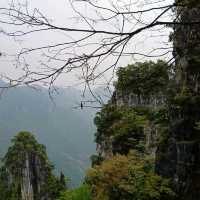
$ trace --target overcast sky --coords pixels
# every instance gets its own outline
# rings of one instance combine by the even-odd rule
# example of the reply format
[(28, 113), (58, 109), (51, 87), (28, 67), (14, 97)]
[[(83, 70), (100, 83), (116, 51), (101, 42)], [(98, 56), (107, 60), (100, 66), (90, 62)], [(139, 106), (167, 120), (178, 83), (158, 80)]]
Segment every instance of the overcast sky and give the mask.
[[(45, 32), (34, 34), (21, 38), (15, 38), (7, 37), (0, 32), (0, 41), (1, 45), (0, 50), (2, 54), (0, 58), (0, 73), (9, 76), (15, 77), (20, 76), (21, 73), (20, 68), (16, 69), (13, 55), (21, 49), (25, 47), (32, 48), (45, 45), (46, 44), (53, 44), (65, 41), (70, 41), (70, 37), (77, 38), (81, 35), (76, 33), (67, 34), (60, 32), (53, 33)], [(49, 19), (51, 19), (54, 24), (64, 27), (89, 28), (85, 22), (77, 19), (77, 16), (72, 9), (68, 0), (31, 0), (28, 1), (29, 9), (38, 8)], [(154, 29), (143, 33), (133, 39), (128, 47), (133, 52), (147, 53), (156, 48), (170, 46), (168, 42), (168, 35), (170, 30), (165, 29), (159, 30)], [(63, 86), (76, 85), (80, 82), (80, 71), (76, 71), (68, 75), (63, 75), (57, 80), (56, 84)], [(77, 2), (75, 5), (77, 10), (81, 12), (85, 16), (95, 19), (97, 16), (95, 11), (91, 9), (91, 7), (83, 3)], [(121, 25), (119, 21), (114, 20), (109, 23), (99, 23), (96, 27), (100, 30), (106, 30), (117, 31), (117, 24)], [(28, 57), (28, 63), (36, 68), (40, 68), (40, 63), (41, 59), (40, 57), (41, 53), (35, 53)], [(145, 60), (148, 58), (138, 57), (123, 57), (117, 66), (124, 66), (132, 62)], [(141, 21), (148, 23), (157, 15), (156, 11), (141, 17)], [(137, 5), (142, 7), (146, 4), (149, 4), (153, 0), (139, 0)], [(4, 29), (9, 30), (15, 30), (16, 27), (11, 27), (4, 24), (0, 24), (0, 30)], [(80, 54), (90, 51), (93, 47), (86, 47), (78, 50)], [(109, 0), (101, 0), (99, 5), (103, 5), (105, 7), (109, 7)], [(8, 4), (8, 0), (0, 0), (0, 7), (6, 7)], [(160, 3), (155, 5), (166, 5), (172, 2), (172, 0), (164, 0)], [(119, 7), (125, 2), (135, 2), (137, 1), (118, 0)], [(128, 22), (125, 27), (126, 30), (130, 32), (131, 22)], [(112, 63), (112, 58), (107, 60), (107, 64)], [(111, 75), (111, 71), (106, 76), (106, 80)], [(146, 7), (154, 7), (154, 3)], [(103, 78), (97, 83), (103, 83)], [(165, 19), (169, 19), (170, 15), (167, 15)], [(159, 54), (159, 52), (154, 52), (153, 55)], [(163, 59), (168, 59), (170, 55), (169, 55)], [(21, 0), (17, 2), (22, 2)], [(101, 66), (102, 70), (103, 66)]]

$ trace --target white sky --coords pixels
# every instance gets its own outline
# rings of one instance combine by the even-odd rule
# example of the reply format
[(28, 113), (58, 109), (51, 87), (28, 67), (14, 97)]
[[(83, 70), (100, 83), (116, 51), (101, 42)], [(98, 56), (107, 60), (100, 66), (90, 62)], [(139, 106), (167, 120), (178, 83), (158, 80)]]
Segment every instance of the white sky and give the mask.
[[(17, 42), (12, 38), (7, 37), (1, 33), (1, 29), (12, 30), (16, 29), (3, 24), (0, 24), (0, 45), (1, 43), (0, 51), (3, 55), (0, 59), (0, 73), (9, 76), (16, 77), (21, 75), (20, 68), (16, 69), (13, 61), (14, 57), (10, 55), (16, 54), (20, 49), (25, 47), (32, 48), (45, 45), (46, 44), (52, 44), (69, 41), (71, 37), (76, 38), (80, 37), (80, 34), (74, 33), (67, 34), (63, 33), (55, 32), (57, 33), (42, 32), (35, 34), (30, 35), (22, 38), (17, 38)], [(46, 18), (52, 19), (52, 22), (63, 27), (88, 28), (87, 24), (75, 18), (77, 16), (72, 9), (70, 5), (68, 0), (29, 0), (29, 9), (38, 8), (45, 16), (49, 16)], [(163, 47), (164, 43), (168, 43), (168, 38), (169, 30), (166, 29), (157, 31), (159, 30), (154, 29), (154, 31), (147, 31), (134, 38), (128, 46), (126, 50), (143, 53), (149, 53), (153, 49)], [(80, 82), (80, 71), (76, 71), (76, 72), (61, 76), (56, 83), (59, 85), (64, 86), (75, 85)], [(92, 18), (96, 18), (96, 12), (89, 7), (82, 3), (77, 2), (76, 7), (82, 14)], [(27, 57), (29, 64), (35, 68), (40, 68), (40, 57), (41, 53), (31, 54), (32, 55)], [(117, 30), (114, 25), (118, 23), (113, 19), (112, 23), (100, 23), (96, 25), (99, 30), (108, 30), (115, 31)], [(134, 57), (134, 59), (131, 57), (124, 57), (119, 61), (119, 66), (125, 66), (132, 62), (144, 60), (147, 58), (139, 57)], [(143, 15), (142, 21), (149, 23), (157, 14), (156, 12), (153, 12), (149, 15)], [(78, 49), (77, 53), (81, 54), (90, 51), (94, 47), (90, 47), (84, 48)], [(109, 0), (100, 0), (99, 3), (105, 7), (109, 7)], [(138, 6), (142, 4), (148, 4), (153, 1), (155, 2), (155, 0), (139, 0)], [(0, 0), (0, 7), (4, 7), (8, 5), (8, 0)], [(162, 2), (155, 5), (166, 5), (172, 2), (172, 0), (162, 0)], [(125, 2), (136, 2), (137, 0), (133, 1), (129, 0), (118, 0), (116, 5), (121, 4)], [(125, 29), (130, 32), (131, 23), (127, 23)], [(105, 62), (108, 64), (112, 62), (112, 57)], [(111, 71), (106, 76), (106, 80), (111, 75)], [(103, 83), (104, 79), (100, 79), (97, 83)], [(169, 15), (167, 15), (165, 19), (169, 20)], [(100, 70), (104, 68), (106, 66), (101, 66)], [(158, 52), (154, 52), (153, 55), (160, 53)], [(160, 35), (165, 35), (165, 37), (159, 36)], [(150, 7), (154, 7), (153, 3)], [(94, 37), (93, 42), (96, 42)], [(52, 63), (56, 65), (59, 63)], [(149, 8), (147, 6), (143, 8)], [(21, 0), (17, 1), (22, 2)], [(168, 59), (169, 57), (164, 58)], [(108, 13), (104, 13), (105, 15)]]

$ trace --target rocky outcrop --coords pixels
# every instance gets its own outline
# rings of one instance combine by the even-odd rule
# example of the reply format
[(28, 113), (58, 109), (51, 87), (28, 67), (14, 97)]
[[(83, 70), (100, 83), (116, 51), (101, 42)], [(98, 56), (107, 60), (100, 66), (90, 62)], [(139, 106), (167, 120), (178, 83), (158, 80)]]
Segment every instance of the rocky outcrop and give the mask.
[(97, 144), (96, 150), (99, 156), (105, 159), (109, 159), (114, 155), (113, 152), (113, 148), (112, 139), (111, 137), (107, 137), (104, 141), (101, 142), (101, 144)]
[[(166, 98), (164, 94), (160, 92), (160, 94), (145, 96), (141, 96), (133, 92), (129, 91), (120, 91), (116, 90), (113, 94), (111, 102), (117, 106), (117, 107), (121, 107), (126, 106), (132, 108), (139, 108), (152, 110), (157, 109), (165, 104), (166, 100)], [(146, 151), (154, 157), (157, 148), (156, 144), (158, 139), (158, 132), (157, 127), (153, 120), (149, 120), (147, 118), (147, 122), (143, 129), (143, 130), (145, 137), (145, 147)], [(110, 149), (108, 146), (106, 149), (109, 149), (103, 154), (107, 155), (111, 155), (112, 147), (111, 145)], [(101, 148), (101, 149), (105, 149), (106, 148)]]
[(32, 182), (32, 172), (31, 174), (32, 170), (30, 169), (29, 156), (26, 152), (25, 159), (25, 164), (23, 168), (22, 169), (22, 173), (21, 188), (21, 192), (22, 200), (34, 200), (34, 194)]
[[(157, 152), (156, 172), (164, 176), (172, 179), (178, 195), (179, 195), (178, 199), (196, 200), (200, 200), (200, 161), (199, 157), (200, 153), (200, 138), (199, 136), (200, 132), (196, 125), (200, 120), (200, 111), (199, 107), (200, 103), (200, 51), (200, 26), (193, 23), (200, 20), (200, 10), (198, 1), (195, 1), (193, 7), (191, 6), (178, 8), (176, 12), (179, 17), (178, 19), (180, 23), (188, 23), (184, 25), (176, 25), (174, 28), (174, 55), (176, 58), (176, 76), (177, 92), (171, 100), (170, 103), (170, 123), (168, 137), (164, 142), (159, 145)], [(191, 1), (187, 1), (188, 4)]]
[[(14, 196), (16, 200), (52, 200), (56, 197), (53, 196), (58, 192), (57, 188), (60, 184), (56, 177), (52, 174), (52, 167), (49, 161), (47, 156), (45, 147), (37, 142), (33, 135), (27, 132), (20, 132), (13, 140), (13, 145), (9, 149), (3, 160), (3, 169), (0, 174), (1, 180), (6, 189), (1, 192), (1, 184), (0, 187), (0, 195), (6, 195), (6, 200), (12, 200)], [(1, 175), (5, 174), (5, 176)]]
[(156, 108), (163, 105), (165, 101), (166, 100), (164, 95), (162, 93), (154, 95), (153, 94), (151, 95), (146, 96), (140, 95), (134, 92), (130, 91), (120, 91), (116, 90), (114, 94), (115, 97), (112, 98), (115, 99), (115, 102), (117, 106), (123, 106), (125, 105), (131, 107), (140, 107), (152, 108)]
[(200, 178), (199, 162), (199, 152), (200, 154), (199, 142), (195, 141), (178, 141), (172, 137), (167, 141), (169, 142), (165, 144), (164, 150), (161, 146), (158, 147), (157, 152), (156, 172), (165, 177), (171, 178), (175, 187), (176, 191), (179, 196), (178, 200), (179, 199), (196, 200), (200, 198), (199, 194), (200, 186), (199, 182)]
[(164, 61), (150, 62), (138, 63), (128, 66), (124, 68), (120, 68), (117, 74), (118, 76), (118, 80), (115, 84), (115, 90), (108, 104), (104, 106), (101, 112), (97, 113), (95, 123), (97, 126), (96, 140), (97, 144), (97, 151), (100, 158), (109, 159), (117, 153), (124, 154), (128, 154), (129, 151), (134, 149), (143, 153), (145, 152), (155, 157), (156, 145), (158, 137), (158, 129), (157, 125), (152, 117), (154, 113), (160, 110), (166, 102), (166, 92), (169, 82), (168, 66)]
[(47, 191), (43, 191), (42, 192), (43, 188), (47, 187), (47, 183), (49, 176), (49, 167), (46, 168), (45, 164), (38, 155), (30, 154), (26, 153), (25, 156), (25, 160), (24, 165), (21, 170), (21, 177), (22, 175), (21, 182), (21, 192), (22, 200), (33, 200), (37, 199), (42, 200), (49, 200), (51, 199)]

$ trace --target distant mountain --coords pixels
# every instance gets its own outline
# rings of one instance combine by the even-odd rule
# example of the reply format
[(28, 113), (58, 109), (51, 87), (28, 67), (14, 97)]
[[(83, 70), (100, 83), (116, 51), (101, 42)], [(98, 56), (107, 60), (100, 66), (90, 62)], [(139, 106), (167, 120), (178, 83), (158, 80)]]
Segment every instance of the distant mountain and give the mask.
[[(65, 175), (71, 178), (73, 186), (79, 184), (83, 176), (84, 172), (90, 163), (89, 158), (95, 151), (94, 135), (95, 129), (93, 122), (95, 111), (94, 109), (73, 109), (76, 103), (81, 101), (80, 92), (79, 90), (72, 88), (59, 90), (59, 95), (54, 96), (54, 104), (49, 97), (48, 92), (45, 88), (40, 87), (39, 91), (25, 87), (18, 87), (6, 91), (1, 98), (0, 103), (0, 156), (2, 157), (7, 150), (11, 138), (20, 131), (29, 131), (33, 133), (40, 143), (44, 144), (47, 148), (48, 155), (55, 166), (56, 171), (63, 171)], [(1, 81), (0, 86), (5, 83)]]

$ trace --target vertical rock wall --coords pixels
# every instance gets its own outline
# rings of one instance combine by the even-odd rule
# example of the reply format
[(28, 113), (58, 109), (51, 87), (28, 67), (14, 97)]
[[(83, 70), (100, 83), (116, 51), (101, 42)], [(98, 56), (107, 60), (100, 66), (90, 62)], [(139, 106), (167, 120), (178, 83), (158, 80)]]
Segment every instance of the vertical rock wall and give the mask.
[(178, 22), (188, 24), (176, 25), (174, 28), (174, 55), (176, 59), (176, 75), (177, 93), (170, 103), (170, 127), (168, 139), (158, 147), (157, 153), (156, 172), (167, 177), (172, 178), (174, 184), (177, 192), (179, 195), (178, 199), (196, 200), (200, 200), (200, 138), (199, 136), (200, 132), (196, 125), (200, 120), (200, 45), (200, 25), (195, 25), (194, 22), (200, 21), (200, 10), (198, 1), (194, 1), (196, 2), (195, 8), (189, 7), (182, 7), (177, 9), (176, 13), (178, 17)]
[(26, 152), (25, 159), (25, 165), (22, 170), (21, 188), (21, 192), (22, 200), (34, 200), (34, 195), (32, 181), (32, 172), (30, 168), (29, 159), (29, 157), (27, 153)]
[(33, 135), (27, 132), (21, 132), (12, 140), (13, 144), (9, 149), (3, 160), (3, 167), (7, 177), (8, 177), (8, 181), (3, 179), (4, 182), (7, 189), (3, 192), (7, 195), (5, 200), (11, 200), (15, 197), (16, 200), (53, 200), (54, 196), (59, 192), (56, 187), (60, 185), (57, 179), (52, 173), (52, 167), (49, 161), (47, 156), (45, 147), (37, 142)]
[[(113, 95), (112, 99), (112, 103), (115, 104), (120, 107), (121, 106), (126, 106), (134, 108), (142, 108), (149, 109), (153, 110), (163, 106), (165, 104), (166, 100), (166, 99), (163, 93), (161, 93), (161, 92), (155, 95), (146, 96), (145, 99), (143, 96), (139, 96), (139, 95), (133, 92), (127, 91), (120, 91), (116, 90)], [(158, 137), (157, 128), (153, 121), (150, 121), (150, 119), (144, 128), (145, 142), (146, 151), (151, 155), (154, 157), (155, 155), (156, 149), (157, 149), (155, 144), (156, 144)]]

